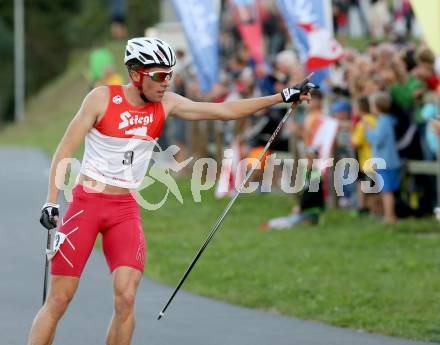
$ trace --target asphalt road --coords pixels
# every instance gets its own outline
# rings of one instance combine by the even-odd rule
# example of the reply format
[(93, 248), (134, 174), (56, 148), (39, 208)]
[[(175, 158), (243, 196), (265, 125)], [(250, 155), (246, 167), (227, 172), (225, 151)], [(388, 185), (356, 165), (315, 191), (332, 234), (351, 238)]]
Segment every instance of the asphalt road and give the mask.
[[(270, 344), (285, 345), (415, 345), (427, 344), (331, 327), (317, 323), (268, 314), (263, 312), (234, 306), (185, 293), (179, 293), (161, 321), (157, 321), (157, 316), (172, 291), (172, 287), (166, 287), (144, 278), (139, 291), (137, 302), (137, 324), (133, 344), (225, 345), (266, 345)], [(0, 235), (0, 345), (22, 345), (26, 343), (28, 331), (34, 316), (41, 304), (46, 234), (38, 222), (40, 207), (45, 199), (49, 161), (40, 151), (9, 148), (0, 150)], [(112, 313), (111, 281), (103, 256), (98, 252), (93, 252), (82, 278), (78, 292), (69, 309), (59, 326), (55, 344), (66, 345), (103, 344), (108, 322)]]

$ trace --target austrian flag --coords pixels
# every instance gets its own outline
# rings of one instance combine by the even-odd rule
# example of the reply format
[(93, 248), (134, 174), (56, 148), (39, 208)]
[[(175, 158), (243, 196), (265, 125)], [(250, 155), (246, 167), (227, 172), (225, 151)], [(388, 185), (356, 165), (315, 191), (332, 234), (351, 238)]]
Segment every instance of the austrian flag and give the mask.
[(333, 36), (333, 32), (331, 23), (332, 13), (331, 0), (277, 0), (278, 7), (286, 23), (300, 58), (300, 61), (304, 64), (308, 71), (326, 71), (328, 67), (340, 59), (343, 55), (343, 49)]
[(310, 71), (321, 69), (330, 66), (341, 58), (343, 54), (343, 50), (340, 44), (333, 37), (329, 31), (314, 24), (302, 23), (297, 24), (306, 32), (309, 48), (306, 65), (306, 68)]

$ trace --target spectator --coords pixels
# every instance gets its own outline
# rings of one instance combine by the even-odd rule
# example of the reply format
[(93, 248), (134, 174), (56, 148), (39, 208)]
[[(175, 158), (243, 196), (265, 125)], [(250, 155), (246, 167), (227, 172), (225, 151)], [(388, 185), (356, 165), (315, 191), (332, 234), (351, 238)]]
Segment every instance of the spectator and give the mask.
[(111, 22), (111, 33), (113, 38), (118, 39), (125, 39), (127, 35), (127, 30), (125, 22), (127, 6), (127, 0), (110, 0), (110, 12), (112, 24)]
[(439, 117), (438, 107), (437, 103), (433, 100), (429, 102), (425, 103), (422, 109), (422, 115), (424, 120), (427, 124), (426, 128), (426, 132), (424, 133), (427, 146), (430, 151), (430, 157), (428, 158), (434, 159), (438, 152), (439, 147), (438, 146), (438, 134), (436, 130), (438, 127), (439, 120), (438, 115)]
[(313, 163), (313, 159), (318, 157), (316, 152), (308, 151), (306, 154), (307, 161), (306, 166), (299, 167), (305, 169), (305, 179), (304, 185), (300, 194), (300, 202), (299, 206), (294, 207), (291, 215), (272, 219), (260, 226), (264, 230), (279, 230), (293, 227), (299, 224), (303, 224), (318, 225), (320, 216), (325, 207), (322, 177), (322, 172), (312, 169)]
[(383, 159), (386, 164), (386, 168), (382, 169), (377, 169), (377, 172), (383, 180), (383, 187), (380, 193), (384, 212), (384, 220), (388, 223), (396, 223), (396, 218), (394, 193), (399, 189), (400, 177), (400, 162), (397, 150), (393, 126), (395, 121), (389, 113), (391, 105), (391, 99), (388, 93), (380, 92), (372, 95), (371, 102), (372, 111), (377, 119), (377, 124), (375, 129), (367, 122), (362, 122), (367, 129), (366, 134), (368, 140), (372, 147), (373, 157)]
[[(351, 129), (352, 125), (351, 118), (351, 105), (348, 101), (340, 100), (332, 104), (331, 111), (333, 117), (338, 120), (338, 132), (336, 137), (336, 141), (334, 158), (336, 162), (344, 158), (354, 158), (354, 151), (351, 142)], [(345, 208), (355, 204), (355, 191), (354, 187), (351, 183), (350, 185), (345, 185), (343, 190), (344, 194), (338, 201), (340, 207)], [(334, 175), (334, 179), (338, 181), (346, 177), (348, 170), (343, 172), (343, 176)]]
[(422, 74), (425, 78), (426, 84), (429, 90), (434, 91), (439, 87), (440, 83), (439, 77), (436, 75), (435, 68), (435, 57), (432, 51), (426, 47), (422, 46), (416, 52), (415, 58), (416, 62), (420, 67), (423, 71)]
[(348, 18), (349, 0), (334, 0), (333, 3), (333, 26), (336, 34), (340, 34), (345, 35), (348, 33)]
[(390, 31), (391, 17), (387, 2), (386, 0), (371, 0), (371, 7), (369, 13), (369, 24), (370, 32), (373, 38), (378, 39), (382, 39), (387, 36)]
[(370, 128), (375, 129), (376, 127), (376, 117), (371, 114), (368, 98), (366, 96), (362, 96), (357, 101), (357, 107), (359, 115), (361, 119), (355, 126), (352, 136), (352, 145), (356, 148), (359, 165), (360, 166), (359, 179), (357, 186), (357, 193), (358, 197), (357, 204), (359, 214), (370, 213), (379, 216), (381, 209), (379, 204), (377, 201), (377, 195), (370, 193), (363, 193), (361, 189), (361, 181), (371, 181), (367, 174), (367, 173), (371, 174), (374, 170), (370, 160), (372, 157), (372, 148), (366, 137), (366, 129), (363, 123), (367, 123)]
[[(390, 33), (398, 33), (396, 19), (391, 23), (390, 14), (394, 7), (394, 15), (411, 17), (411, 10), (407, 0), (392, 1), (382, 0), (333, 0), (336, 32), (347, 35), (347, 11), (352, 13), (363, 9), (369, 21), (368, 31), (373, 37), (365, 52), (346, 47), (344, 57), (332, 67), (327, 80), (330, 92), (324, 95), (317, 92), (308, 107), (298, 108), (295, 123), (289, 125), (295, 136), (295, 156), (301, 156), (302, 148), (310, 146), (318, 128), (323, 122), (326, 106), (345, 100), (345, 106), (349, 103), (358, 108), (358, 100), (383, 91), (391, 95), (391, 107), (386, 118), (393, 117), (393, 125), (386, 127), (394, 130), (394, 148), (402, 159), (432, 159), (437, 146), (431, 142), (438, 140), (433, 131), (434, 119), (437, 113), (437, 105), (425, 97), (426, 89), (433, 91), (439, 86), (440, 59), (436, 62), (432, 53), (424, 44), (417, 45), (409, 40), (390, 43)], [(221, 15), (220, 54), (220, 65), (224, 67), (222, 81), (208, 94), (200, 94), (195, 73), (189, 73), (186, 65), (181, 73), (175, 70), (176, 87), (183, 89), (188, 96), (195, 99), (218, 102), (226, 99), (246, 97), (252, 94), (272, 94), (279, 91), (289, 84), (299, 82), (305, 74), (293, 50), (285, 48), (289, 41), (285, 25), (273, 1), (264, 1), (261, 17), (264, 28), (267, 64), (257, 66), (242, 43), (236, 26), (227, 10)], [(202, 145), (211, 148), (216, 146), (219, 158), (224, 147), (230, 145), (234, 131), (242, 133), (242, 138), (250, 148), (251, 152), (243, 152), (243, 156), (255, 156), (261, 150), (285, 113), (285, 109), (271, 108), (264, 112), (263, 116), (255, 116), (244, 122), (216, 123), (216, 136), (208, 136), (211, 145)], [(370, 171), (362, 163), (368, 155), (366, 146), (370, 143), (367, 131), (375, 132), (380, 130), (374, 127), (372, 117), (363, 111), (359, 114), (362, 119), (358, 124), (356, 111), (351, 118), (348, 113), (336, 114), (341, 125), (338, 135), (338, 158), (355, 157), (353, 143), (361, 162), (361, 174)], [(420, 197), (433, 185), (426, 176), (408, 174), (403, 171), (404, 182), (401, 193), (396, 194), (396, 206), (400, 198), (415, 211), (432, 212), (432, 207)], [(172, 139), (182, 145), (187, 140), (186, 149), (194, 149), (194, 144), (188, 140), (198, 135), (187, 136), (176, 126), (177, 131)], [(285, 132), (275, 140), (271, 148), (275, 151), (284, 151), (288, 148)], [(350, 201), (361, 209), (371, 202), (365, 201), (372, 195), (359, 195), (358, 199)], [(431, 144), (430, 155), (426, 155), (426, 143)], [(371, 122), (369, 128), (363, 123)], [(354, 125), (354, 134), (349, 133)], [(200, 135), (209, 132), (202, 130)], [(380, 213), (378, 209), (372, 213)]]
[(123, 80), (120, 74), (115, 72), (114, 67), (113, 56), (109, 50), (105, 48), (100, 48), (93, 50), (90, 56), (90, 76), (91, 88), (104, 85), (118, 85), (123, 84)]
[[(365, 36), (368, 37), (369, 35), (369, 30), (368, 23), (364, 9), (360, 0), (349, 0), (348, 16), (349, 20), (350, 32), (349, 30), (351, 36)], [(360, 24), (360, 27), (358, 31), (356, 35), (356, 30), (354, 30), (354, 24)]]

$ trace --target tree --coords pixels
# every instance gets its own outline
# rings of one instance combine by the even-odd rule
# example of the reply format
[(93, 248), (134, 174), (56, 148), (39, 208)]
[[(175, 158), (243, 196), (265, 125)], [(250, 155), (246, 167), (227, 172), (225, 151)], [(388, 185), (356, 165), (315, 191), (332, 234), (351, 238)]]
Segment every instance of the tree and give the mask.
[[(82, 0), (77, 1), (65, 0), (25, 0), (26, 63), (26, 96), (30, 96), (63, 71), (66, 67), (69, 56), (73, 49), (83, 48), (87, 49), (97, 43), (104, 44), (110, 37), (110, 20), (108, 0), (96, 0), (92, 1)], [(0, 55), (2, 63), (0, 67), (0, 84), (11, 87), (2, 87), (0, 95), (0, 119), (12, 119), (13, 110), (12, 106), (13, 98), (13, 1), (0, 1)], [(142, 35), (145, 28), (155, 24), (159, 17), (159, 0), (129, 0), (127, 11), (127, 24), (129, 36)]]

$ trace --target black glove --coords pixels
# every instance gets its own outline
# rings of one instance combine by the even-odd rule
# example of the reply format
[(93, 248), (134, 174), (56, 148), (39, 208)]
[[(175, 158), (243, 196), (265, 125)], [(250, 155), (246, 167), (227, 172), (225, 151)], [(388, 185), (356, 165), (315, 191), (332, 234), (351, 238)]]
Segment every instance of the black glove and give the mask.
[(55, 217), (58, 218), (59, 216), (59, 204), (47, 203), (43, 206), (41, 213), (40, 222), (47, 230), (50, 230), (57, 227), (57, 223)]
[(309, 93), (311, 89), (316, 89), (320, 87), (312, 83), (307, 79), (306, 79), (301, 83), (297, 84), (290, 88), (286, 88), (282, 90), (281, 94), (284, 102), (287, 103), (297, 102), (300, 100), (300, 96)]

